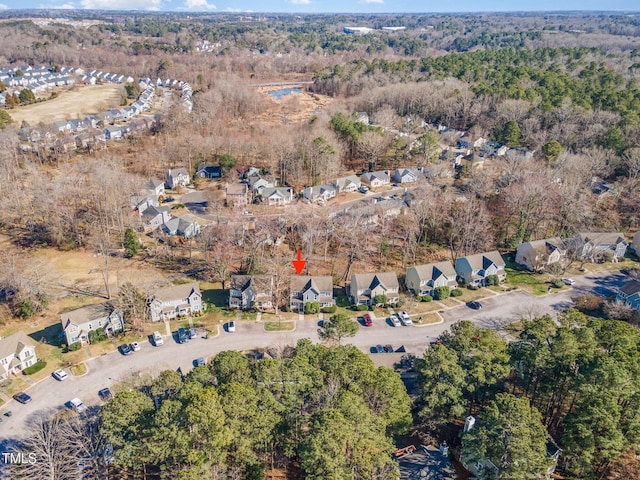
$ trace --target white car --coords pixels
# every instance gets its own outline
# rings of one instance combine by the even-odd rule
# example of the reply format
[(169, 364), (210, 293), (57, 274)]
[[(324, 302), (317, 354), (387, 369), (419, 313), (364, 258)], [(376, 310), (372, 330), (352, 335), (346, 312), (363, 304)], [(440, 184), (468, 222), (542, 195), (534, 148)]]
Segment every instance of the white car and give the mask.
[(575, 280), (571, 278), (562, 278), (561, 280), (565, 285), (569, 285), (570, 286), (575, 284)]
[(402, 311), (400, 315), (400, 318), (403, 325), (407, 326), (411, 326), (412, 324), (412, 322), (409, 316), (406, 311)]
[(228, 332), (231, 333), (235, 332), (236, 330), (235, 322), (234, 321), (230, 321), (227, 326)]
[(153, 334), (153, 341), (155, 346), (159, 346), (163, 345), (163, 338), (159, 331), (155, 331)]
[(79, 413), (81, 413), (87, 409), (87, 407), (80, 399), (76, 397), (68, 402), (67, 405), (70, 409), (74, 409), (75, 410)]
[(398, 327), (401, 326), (401, 322), (400, 319), (396, 313), (395, 313), (391, 315), (390, 319), (394, 326), (394, 327)]
[(55, 371), (52, 374), (54, 378), (60, 381), (62, 381), (68, 378), (68, 374), (62, 369), (59, 369)]
[(138, 342), (134, 342), (132, 343), (131, 344), (131, 349), (135, 352), (140, 350), (140, 344)]

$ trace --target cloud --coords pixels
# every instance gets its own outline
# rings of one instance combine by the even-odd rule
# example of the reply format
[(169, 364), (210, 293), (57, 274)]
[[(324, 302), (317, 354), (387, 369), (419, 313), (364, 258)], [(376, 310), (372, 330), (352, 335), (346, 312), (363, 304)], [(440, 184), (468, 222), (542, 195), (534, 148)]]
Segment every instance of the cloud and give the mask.
[(217, 9), (216, 5), (208, 3), (208, 0), (185, 0), (184, 5), (184, 9), (194, 11), (200, 11), (215, 10)]
[(0, 4), (0, 10), (4, 10), (8, 9), (8, 6), (4, 4)]
[(72, 4), (70, 3), (66, 3), (61, 5), (56, 5), (48, 7), (41, 7), (43, 8), (62, 9), (73, 9), (77, 8)]
[(82, 7), (86, 9), (107, 10), (159, 10), (162, 5), (162, 0), (81, 0)]
[(384, 2), (384, 0), (362, 0), (358, 3), (373, 4), (383, 4)]
[(291, 0), (291, 3), (295, 5), (308, 5), (312, 2), (309, 0)]

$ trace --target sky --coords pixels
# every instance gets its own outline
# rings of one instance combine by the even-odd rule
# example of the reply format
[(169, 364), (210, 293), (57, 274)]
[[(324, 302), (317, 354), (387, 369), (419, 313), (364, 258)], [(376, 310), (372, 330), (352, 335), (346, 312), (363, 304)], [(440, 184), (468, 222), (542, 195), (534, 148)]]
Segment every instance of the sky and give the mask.
[(54, 8), (67, 9), (130, 10), (212, 12), (334, 13), (425, 13), (458, 12), (569, 11), (640, 11), (640, 3), (636, 0), (474, 0), (439, 1), (419, 0), (0, 0), (0, 17), (3, 10), (12, 9)]

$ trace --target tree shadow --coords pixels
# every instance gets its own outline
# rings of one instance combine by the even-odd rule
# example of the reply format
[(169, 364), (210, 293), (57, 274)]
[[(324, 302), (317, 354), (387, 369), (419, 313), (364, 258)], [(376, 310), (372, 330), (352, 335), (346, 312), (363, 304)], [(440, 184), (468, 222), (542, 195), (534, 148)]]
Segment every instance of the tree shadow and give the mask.
[(63, 334), (62, 325), (59, 323), (55, 323), (57, 324), (50, 325), (41, 330), (34, 332), (28, 335), (34, 340), (39, 343), (44, 343), (50, 345), (57, 346), (61, 346), (62, 339), (64, 338)]

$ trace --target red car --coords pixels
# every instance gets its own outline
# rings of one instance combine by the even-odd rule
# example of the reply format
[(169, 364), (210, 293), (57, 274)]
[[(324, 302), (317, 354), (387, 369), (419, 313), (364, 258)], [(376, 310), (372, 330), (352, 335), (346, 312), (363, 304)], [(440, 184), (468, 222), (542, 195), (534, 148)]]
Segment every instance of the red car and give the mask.
[(363, 319), (364, 325), (367, 326), (371, 326), (373, 323), (371, 318), (369, 314), (364, 314)]

